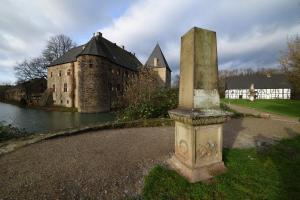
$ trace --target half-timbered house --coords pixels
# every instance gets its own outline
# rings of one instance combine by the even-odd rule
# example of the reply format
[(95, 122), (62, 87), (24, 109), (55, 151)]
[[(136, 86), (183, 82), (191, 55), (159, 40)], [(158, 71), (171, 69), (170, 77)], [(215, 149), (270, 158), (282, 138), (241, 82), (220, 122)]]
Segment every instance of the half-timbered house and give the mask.
[(255, 99), (290, 99), (291, 95), (291, 86), (285, 75), (281, 74), (268, 75), (255, 74), (251, 75), (243, 75), (230, 77), (226, 81), (225, 98), (232, 99), (249, 99), (250, 95), (250, 91), (249, 90), (252, 84), (253, 84), (255, 92)]

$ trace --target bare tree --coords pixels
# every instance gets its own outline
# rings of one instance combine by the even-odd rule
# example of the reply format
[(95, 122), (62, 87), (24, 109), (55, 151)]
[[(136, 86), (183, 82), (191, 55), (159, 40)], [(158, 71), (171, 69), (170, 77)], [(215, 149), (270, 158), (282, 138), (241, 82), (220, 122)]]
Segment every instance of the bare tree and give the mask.
[(62, 34), (60, 35), (54, 36), (50, 38), (45, 48), (42, 53), (42, 56), (36, 58), (26, 59), (23, 61), (19, 63), (18, 62), (14, 68), (15, 72), (15, 73), (19, 83), (22, 82), (30, 80), (36, 78), (47, 78), (47, 66), (56, 59), (63, 55), (65, 53), (76, 45), (69, 37)]
[(297, 35), (293, 37), (288, 39), (287, 44), (288, 49), (284, 52), (279, 61), (281, 65), (283, 70), (286, 74), (292, 85), (296, 93), (296, 94), (300, 94), (300, 39), (299, 35)]
[(155, 72), (154, 72), (150, 69), (143, 67), (142, 67), (135, 76), (129, 79), (128, 79), (127, 83), (124, 89), (124, 93), (123, 95), (118, 97), (118, 106), (122, 107), (126, 107), (129, 105), (136, 105), (143, 101), (148, 100), (150, 100), (151, 96), (157, 89), (162, 87), (162, 84), (160, 79)]
[(22, 82), (37, 78), (46, 78), (47, 76), (47, 64), (46, 60), (42, 57), (37, 57), (39, 58), (34, 58), (27, 60), (26, 59), (20, 63), (17, 63), (15, 67), (14, 66), (15, 73), (19, 83)]
[(62, 34), (51, 37), (50, 39), (49, 39), (46, 47), (44, 51), (42, 52), (43, 56), (49, 63), (57, 59), (67, 52), (67, 51), (76, 46), (76, 43), (73, 42), (71, 38), (63, 34)]

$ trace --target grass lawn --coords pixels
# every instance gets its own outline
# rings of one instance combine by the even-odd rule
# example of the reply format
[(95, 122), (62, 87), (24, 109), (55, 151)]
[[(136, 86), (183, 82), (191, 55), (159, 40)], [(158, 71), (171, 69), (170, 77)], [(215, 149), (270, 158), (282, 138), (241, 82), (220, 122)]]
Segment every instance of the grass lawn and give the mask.
[(226, 103), (230, 103), (234, 104), (248, 107), (267, 112), (284, 115), (292, 117), (300, 117), (300, 101), (298, 100), (282, 100), (276, 99), (264, 100), (260, 99), (255, 101), (256, 102), (250, 102), (249, 100), (243, 99), (223, 99), (222, 101)]
[(141, 199), (152, 199), (150, 200), (160, 199), (164, 200), (169, 199), (187, 200), (192, 199), (269, 199), (300, 199), (300, 136), (293, 139), (283, 140), (276, 145), (267, 147), (262, 150), (250, 149), (240, 150), (238, 149), (224, 150), (224, 160), (228, 170), (227, 174), (220, 175), (214, 178), (212, 183), (208, 184), (200, 183), (190, 184), (183, 178), (173, 171), (169, 170), (162, 166), (158, 166), (151, 170), (149, 174), (145, 179), (145, 185), (142, 194)]

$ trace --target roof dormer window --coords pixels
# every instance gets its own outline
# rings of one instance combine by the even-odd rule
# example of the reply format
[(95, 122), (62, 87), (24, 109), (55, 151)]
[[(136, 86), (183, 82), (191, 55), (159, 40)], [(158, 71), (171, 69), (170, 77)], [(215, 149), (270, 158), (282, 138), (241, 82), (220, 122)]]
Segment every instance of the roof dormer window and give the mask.
[(154, 59), (154, 67), (157, 67), (158, 62), (158, 58), (156, 56)]

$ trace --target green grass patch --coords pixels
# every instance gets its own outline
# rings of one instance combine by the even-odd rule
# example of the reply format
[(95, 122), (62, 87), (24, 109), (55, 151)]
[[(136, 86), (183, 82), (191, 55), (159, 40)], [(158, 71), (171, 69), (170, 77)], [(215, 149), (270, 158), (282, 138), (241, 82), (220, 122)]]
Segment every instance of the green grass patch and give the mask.
[(145, 179), (145, 185), (140, 199), (152, 199), (150, 200), (160, 199), (164, 200), (169, 199), (183, 199), (187, 200), (194, 199), (279, 199), (299, 199), (300, 195), (300, 136), (293, 139), (284, 140), (273, 146), (269, 146), (263, 150), (249, 149), (242, 150), (236, 149), (224, 150), (224, 160), (228, 169), (227, 173), (218, 176), (213, 179), (213, 183), (208, 184), (202, 183), (191, 184), (175, 172), (162, 166), (157, 166), (151, 170), (149, 174)]
[(223, 99), (222, 101), (226, 103), (229, 103), (244, 106), (255, 109), (276, 114), (284, 115), (292, 117), (300, 117), (300, 101), (298, 100), (283, 100), (275, 99), (265, 100), (260, 99), (253, 102), (250, 101), (245, 99)]

